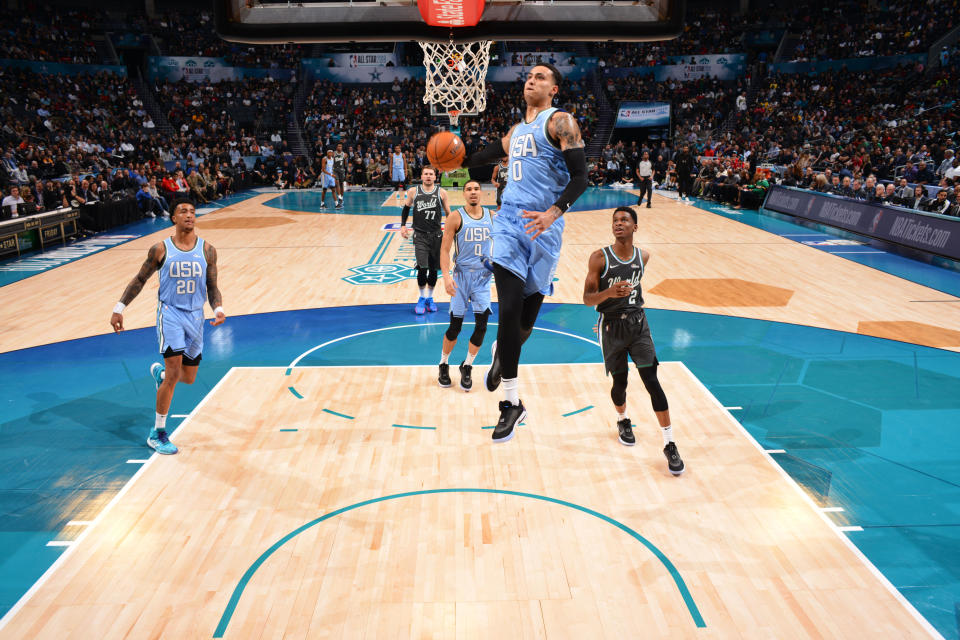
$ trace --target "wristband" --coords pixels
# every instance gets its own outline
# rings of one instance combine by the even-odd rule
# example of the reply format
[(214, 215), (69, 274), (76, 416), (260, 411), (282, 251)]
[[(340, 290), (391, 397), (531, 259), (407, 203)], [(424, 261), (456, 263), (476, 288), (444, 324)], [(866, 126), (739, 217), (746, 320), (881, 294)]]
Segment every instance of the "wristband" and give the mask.
[(121, 302), (117, 302), (113, 310), (113, 313), (120, 314), (122, 314), (124, 309), (126, 305), (125, 304)]
[(224, 310), (222, 306), (218, 306), (218, 307), (214, 309), (214, 314), (215, 316), (221, 313), (224, 313), (225, 316)]

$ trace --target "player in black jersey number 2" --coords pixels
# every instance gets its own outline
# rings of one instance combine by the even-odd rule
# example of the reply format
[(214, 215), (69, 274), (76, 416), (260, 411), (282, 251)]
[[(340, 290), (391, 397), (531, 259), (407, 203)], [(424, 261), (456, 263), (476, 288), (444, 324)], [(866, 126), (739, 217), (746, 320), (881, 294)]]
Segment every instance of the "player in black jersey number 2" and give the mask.
[(643, 306), (640, 281), (650, 253), (634, 246), (633, 238), (637, 228), (637, 213), (632, 207), (619, 207), (614, 211), (612, 229), (615, 240), (613, 244), (591, 253), (584, 289), (583, 300), (585, 304), (595, 305), (600, 314), (597, 329), (606, 371), (613, 377), (611, 397), (618, 413), (619, 440), (623, 445), (634, 446), (635, 440), (630, 420), (626, 413), (626, 393), (628, 373), (628, 354), (637, 367), (642, 381), (651, 398), (653, 408), (661, 428), (669, 471), (676, 476), (684, 472), (684, 465), (674, 441), (667, 399), (657, 377), (658, 361)]

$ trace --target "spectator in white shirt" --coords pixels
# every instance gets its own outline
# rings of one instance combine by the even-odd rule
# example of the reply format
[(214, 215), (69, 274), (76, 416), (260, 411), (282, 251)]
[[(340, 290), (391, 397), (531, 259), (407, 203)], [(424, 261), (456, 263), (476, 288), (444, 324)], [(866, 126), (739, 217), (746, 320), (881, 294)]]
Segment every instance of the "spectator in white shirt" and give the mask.
[(14, 185), (10, 190), (10, 194), (5, 197), (0, 205), (4, 208), (10, 206), (11, 208), (11, 217), (15, 218), (18, 217), (18, 205), (23, 204), (24, 200), (20, 196), (20, 188)]

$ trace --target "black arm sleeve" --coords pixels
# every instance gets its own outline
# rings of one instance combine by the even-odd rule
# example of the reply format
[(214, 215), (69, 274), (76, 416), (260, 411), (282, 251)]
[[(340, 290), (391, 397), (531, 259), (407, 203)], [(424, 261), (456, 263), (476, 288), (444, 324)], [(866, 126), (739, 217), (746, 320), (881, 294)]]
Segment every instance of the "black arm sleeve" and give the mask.
[(563, 154), (570, 176), (570, 181), (554, 204), (564, 213), (587, 188), (587, 172), (585, 152), (584, 147), (578, 147), (565, 150)]
[(482, 150), (476, 152), (467, 157), (463, 163), (463, 167), (470, 168), (495, 164), (502, 158), (508, 155), (503, 146), (502, 139), (499, 138), (489, 144)]
[(406, 225), (409, 214), (411, 208), (409, 205), (405, 205), (402, 209), (401, 222), (401, 228), (405, 227)]

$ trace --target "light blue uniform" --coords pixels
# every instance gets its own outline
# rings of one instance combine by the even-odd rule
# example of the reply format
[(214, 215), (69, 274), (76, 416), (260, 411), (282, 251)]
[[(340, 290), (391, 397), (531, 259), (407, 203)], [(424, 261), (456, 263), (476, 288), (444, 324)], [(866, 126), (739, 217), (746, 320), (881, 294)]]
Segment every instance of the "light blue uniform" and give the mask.
[(547, 136), (547, 124), (557, 108), (549, 108), (539, 113), (532, 123), (520, 122), (511, 135), (509, 151), (508, 180), (502, 196), (502, 205), (493, 223), (493, 261), (512, 272), (524, 281), (524, 296), (540, 293), (550, 295), (553, 291), (552, 282), (559, 258), (565, 222), (563, 216), (556, 220), (534, 241), (523, 227), (529, 221), (521, 217), (524, 211), (545, 211), (553, 205), (571, 179), (561, 149)]
[(404, 163), (404, 159), (402, 153), (400, 154), (391, 154), (392, 162), (391, 182), (405, 182)]
[(321, 188), (336, 188), (336, 181), (334, 175), (329, 175), (327, 172), (333, 173), (334, 169), (334, 159), (332, 158), (324, 157), (322, 161), (322, 177)]
[(461, 227), (455, 236), (456, 250), (453, 278), (457, 288), (450, 302), (450, 312), (453, 317), (463, 318), (468, 307), (476, 314), (481, 314), (490, 309), (492, 272), (483, 265), (483, 260), (491, 258), (491, 242), (492, 216), (488, 208), (482, 208), (482, 215), (480, 219), (473, 219), (461, 207), (458, 211), (461, 217)]
[(207, 265), (204, 255), (204, 241), (199, 238), (191, 251), (182, 251), (176, 247), (171, 238), (166, 238), (164, 242), (166, 253), (164, 261), (158, 272), (159, 284), (157, 319), (157, 333), (161, 355), (166, 353), (168, 349), (175, 354), (180, 353), (191, 359), (196, 359), (201, 355), (203, 347), (203, 308), (207, 295), (206, 279), (207, 275)]

